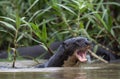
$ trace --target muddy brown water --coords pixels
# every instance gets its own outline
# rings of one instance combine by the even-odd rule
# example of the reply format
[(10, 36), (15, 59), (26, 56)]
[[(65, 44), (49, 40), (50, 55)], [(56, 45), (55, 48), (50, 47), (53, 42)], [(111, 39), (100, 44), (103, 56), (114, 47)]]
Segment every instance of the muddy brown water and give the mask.
[(120, 64), (85, 64), (79, 67), (63, 67), (65, 68), (61, 67), (55, 68), (56, 67), (46, 68), (20, 68), (16, 69), (6, 68), (0, 68), (0, 79), (120, 79)]

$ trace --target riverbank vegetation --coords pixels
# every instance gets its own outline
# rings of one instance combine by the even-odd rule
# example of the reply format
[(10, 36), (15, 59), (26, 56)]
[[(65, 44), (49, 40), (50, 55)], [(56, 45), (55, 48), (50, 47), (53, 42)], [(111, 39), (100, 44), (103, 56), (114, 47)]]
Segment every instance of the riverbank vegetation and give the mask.
[(31, 46), (41, 44), (41, 43), (46, 46), (49, 46), (49, 44), (55, 41), (61, 41), (67, 39), (71, 37), (82, 36), (86, 37), (95, 42), (99, 44), (101, 44), (105, 46), (109, 46), (110, 48), (114, 49), (115, 53), (119, 54), (120, 46), (120, 8), (120, 1), (118, 0), (1, 0), (0, 3), (0, 50), (2, 50), (12, 48), (17, 48), (23, 46)]

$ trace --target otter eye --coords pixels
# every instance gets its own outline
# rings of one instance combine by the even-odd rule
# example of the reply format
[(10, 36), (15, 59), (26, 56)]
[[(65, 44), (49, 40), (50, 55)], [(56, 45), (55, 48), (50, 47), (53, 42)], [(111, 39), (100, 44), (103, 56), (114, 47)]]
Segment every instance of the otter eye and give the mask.
[(91, 45), (91, 42), (87, 41), (84, 43), (87, 45)]
[(74, 44), (79, 45), (79, 43), (83, 42), (81, 41), (83, 40), (76, 40), (74, 43)]
[(86, 38), (87, 41), (90, 41), (88, 40), (90, 39)]
[(61, 44), (63, 45), (65, 49), (66, 49), (70, 46), (66, 43), (64, 42)]
[(81, 42), (83, 40), (76, 40), (76, 42)]

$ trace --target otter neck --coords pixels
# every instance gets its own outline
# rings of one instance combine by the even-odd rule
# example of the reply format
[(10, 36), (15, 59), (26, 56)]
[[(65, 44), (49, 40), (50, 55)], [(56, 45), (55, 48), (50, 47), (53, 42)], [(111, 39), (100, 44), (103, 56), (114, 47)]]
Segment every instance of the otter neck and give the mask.
[(69, 56), (67, 60), (64, 61), (63, 67), (71, 67), (76, 66), (76, 65), (78, 61), (75, 55), (71, 55), (73, 56)]
[(49, 62), (47, 62), (43, 65), (46, 67), (61, 67), (64, 63), (64, 61), (68, 59), (68, 55), (65, 55), (65, 51), (66, 52), (63, 46), (61, 44), (57, 51), (48, 61)]

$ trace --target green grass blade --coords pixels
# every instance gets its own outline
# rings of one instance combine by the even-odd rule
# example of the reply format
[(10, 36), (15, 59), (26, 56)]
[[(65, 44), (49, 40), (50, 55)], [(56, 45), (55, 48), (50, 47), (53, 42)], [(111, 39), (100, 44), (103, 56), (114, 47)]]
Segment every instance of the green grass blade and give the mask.
[(27, 9), (25, 13), (28, 13), (36, 4), (39, 0), (35, 0), (33, 4)]
[(19, 35), (16, 42), (19, 43), (19, 42), (22, 38), (23, 40), (24, 34), (23, 32), (21, 35)]
[(41, 33), (41, 29), (40, 31), (39, 26), (33, 23), (30, 23), (30, 24), (32, 28), (32, 30), (39, 39), (39, 40), (42, 39)]
[(43, 40), (45, 44), (47, 40), (47, 31), (46, 27), (45, 20), (43, 20), (44, 23), (42, 29), (42, 42)]
[(102, 24), (105, 28), (105, 29), (109, 31), (108, 27), (102, 18), (99, 14), (95, 14), (95, 15), (97, 18)]
[(9, 23), (2, 21), (0, 21), (1, 24), (5, 24), (3, 26), (14, 31), (17, 31), (15, 27)]
[(17, 22), (13, 19), (8, 17), (2, 16), (0, 16), (0, 18), (1, 18), (5, 19), (14, 23)]
[(56, 4), (59, 6), (70, 12), (75, 15), (77, 15), (75, 12), (68, 7), (64, 5), (60, 4)]
[(107, 5), (105, 4), (112, 5), (120, 6), (120, 3), (114, 2), (105, 2), (102, 4)]

